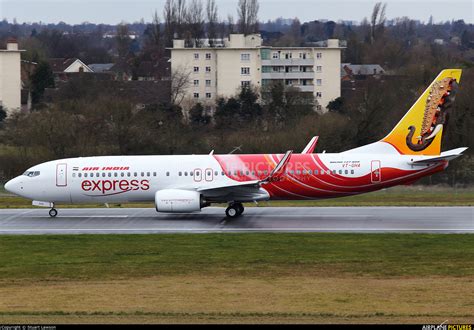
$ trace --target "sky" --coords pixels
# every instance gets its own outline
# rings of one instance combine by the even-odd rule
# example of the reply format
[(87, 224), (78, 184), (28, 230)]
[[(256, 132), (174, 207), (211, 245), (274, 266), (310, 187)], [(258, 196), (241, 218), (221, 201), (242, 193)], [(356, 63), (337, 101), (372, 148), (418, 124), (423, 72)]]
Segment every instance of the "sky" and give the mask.
[[(0, 0), (0, 19), (6, 18), (10, 23), (15, 18), (19, 23), (30, 22), (56, 23), (61, 21), (71, 24), (76, 24), (84, 22), (114, 24), (124, 21), (130, 23), (138, 21), (143, 18), (147, 22), (151, 21), (152, 14), (156, 9), (161, 16), (164, 0), (100, 0), (96, 1), (88, 0)], [(376, 1), (360, 0), (351, 1), (347, 0), (259, 0), (260, 5), (259, 18), (262, 22), (280, 17), (287, 18), (297, 17), (303, 22), (319, 19), (360, 21), (365, 17), (369, 17)], [(474, 0), (384, 0), (387, 4), (386, 15), (388, 19), (404, 16), (426, 22), (432, 14), (434, 22), (441, 22), (462, 19), (467, 23), (474, 23)], [(236, 18), (236, 5), (239, 0), (216, 0), (220, 16), (223, 20), (230, 14)]]

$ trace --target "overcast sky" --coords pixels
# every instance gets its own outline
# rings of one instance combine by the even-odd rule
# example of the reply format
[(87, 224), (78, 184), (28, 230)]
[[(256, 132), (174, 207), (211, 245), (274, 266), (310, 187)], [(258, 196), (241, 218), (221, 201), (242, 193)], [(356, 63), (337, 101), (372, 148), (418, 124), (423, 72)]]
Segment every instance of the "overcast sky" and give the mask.
[[(55, 23), (62, 21), (72, 24), (84, 22), (115, 24), (124, 21), (129, 23), (138, 21), (142, 18), (149, 22), (153, 13), (156, 9), (161, 16), (164, 0), (95, 0), (0, 0), (0, 18), (6, 18), (10, 22), (15, 18), (20, 22), (34, 22)], [(352, 1), (346, 0), (259, 0), (260, 6), (259, 17), (262, 22), (280, 17), (289, 18), (298, 17), (302, 22), (318, 19), (361, 21), (365, 17), (369, 17), (375, 1), (359, 0)], [(473, 23), (473, 0), (413, 0), (386, 0), (387, 6), (386, 15), (388, 19), (405, 16), (427, 22), (431, 14), (436, 22), (461, 19), (468, 23)], [(236, 5), (239, 0), (216, 0), (221, 18), (226, 18), (229, 13), (236, 17)]]

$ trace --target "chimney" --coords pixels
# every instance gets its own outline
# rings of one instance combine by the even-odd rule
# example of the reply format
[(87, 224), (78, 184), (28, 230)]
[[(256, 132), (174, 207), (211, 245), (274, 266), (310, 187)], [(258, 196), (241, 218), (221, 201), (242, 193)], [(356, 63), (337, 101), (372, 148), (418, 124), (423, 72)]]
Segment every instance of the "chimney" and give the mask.
[(11, 38), (7, 39), (7, 50), (10, 51), (18, 51), (18, 43), (16, 39), (14, 38)]

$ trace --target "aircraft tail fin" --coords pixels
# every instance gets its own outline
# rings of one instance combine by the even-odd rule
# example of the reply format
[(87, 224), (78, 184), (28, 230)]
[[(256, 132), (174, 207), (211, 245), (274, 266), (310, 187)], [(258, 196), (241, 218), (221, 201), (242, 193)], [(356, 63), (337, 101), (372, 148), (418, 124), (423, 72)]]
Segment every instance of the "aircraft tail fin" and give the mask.
[(462, 71), (461, 69), (444, 69), (436, 78), (417, 100), (391, 132), (384, 138), (381, 141), (388, 143), (398, 150), (401, 154), (414, 155), (439, 155), (441, 150), (441, 140), (443, 131), (443, 127), (446, 123), (447, 114), (453, 104)]

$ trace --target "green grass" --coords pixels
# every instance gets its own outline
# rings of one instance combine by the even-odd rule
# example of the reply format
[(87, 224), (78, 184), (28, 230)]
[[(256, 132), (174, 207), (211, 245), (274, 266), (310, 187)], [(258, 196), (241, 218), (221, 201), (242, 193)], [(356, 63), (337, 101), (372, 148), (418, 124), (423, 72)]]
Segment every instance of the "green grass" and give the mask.
[[(331, 206), (474, 206), (474, 188), (458, 188), (430, 186), (399, 186), (391, 188), (369, 193), (354, 196), (314, 201), (280, 201), (260, 202), (258, 206), (262, 207), (273, 206), (314, 206), (318, 207)], [(32, 208), (31, 201), (26, 199), (9, 194), (0, 185), (0, 208)], [(110, 204), (110, 207), (122, 207), (126, 208), (133, 207), (154, 207), (153, 203), (125, 203), (121, 204)], [(104, 204), (91, 204), (67, 205), (58, 204), (57, 208), (91, 208), (104, 207)], [(252, 202), (245, 205), (250, 207), (255, 206)]]
[(385, 277), (400, 276), (474, 276), (474, 235), (388, 234), (188, 234), (166, 235), (132, 235), (0, 236), (0, 280), (35, 279), (94, 279), (137, 278), (157, 275), (214, 274), (273, 276), (290, 275), (296, 272), (320, 274), (331, 276), (345, 275)]

